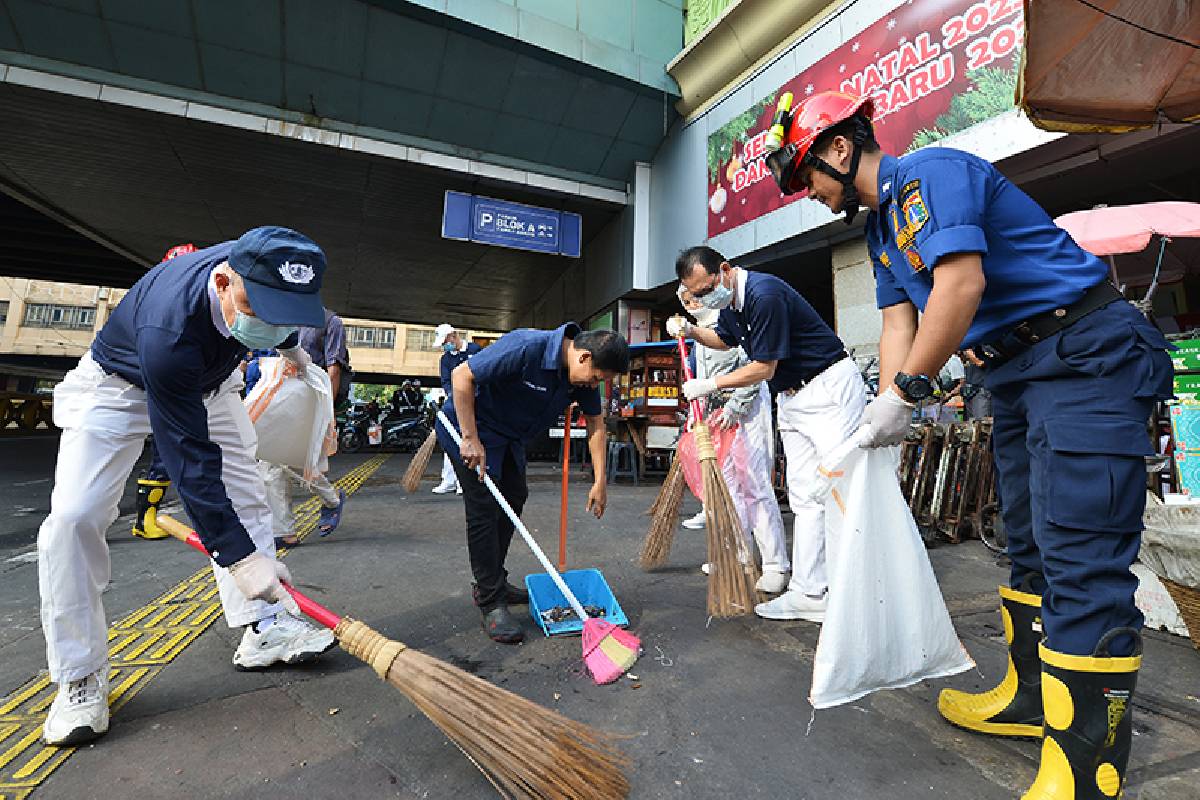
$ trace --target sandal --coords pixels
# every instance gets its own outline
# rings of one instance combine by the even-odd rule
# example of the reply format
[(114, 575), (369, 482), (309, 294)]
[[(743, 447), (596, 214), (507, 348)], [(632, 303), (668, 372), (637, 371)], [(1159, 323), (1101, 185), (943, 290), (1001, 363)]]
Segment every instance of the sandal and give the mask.
[[(289, 536), (275, 536), (274, 540), (277, 550), (283, 548), (293, 549), (301, 545), (302, 541), (294, 534)], [(288, 541), (289, 538), (293, 541)]]
[(322, 507), (320, 515), (318, 530), (321, 537), (327, 536), (334, 532), (340, 523), (340, 520), (346, 499), (346, 495), (344, 490), (339, 489), (339, 503), (335, 508)]

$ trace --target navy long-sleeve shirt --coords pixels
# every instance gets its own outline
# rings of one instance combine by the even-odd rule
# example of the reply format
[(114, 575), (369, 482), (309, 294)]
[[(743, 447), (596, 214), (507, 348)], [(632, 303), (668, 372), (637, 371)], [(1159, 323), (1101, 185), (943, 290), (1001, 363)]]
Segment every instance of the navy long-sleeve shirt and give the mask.
[[(210, 300), (209, 281), (213, 269), (227, 260), (234, 242), (226, 242), (158, 265), (141, 278), (116, 307), (92, 344), (92, 357), (103, 370), (121, 377), (146, 391), (149, 419), (158, 452), (203, 543), (219, 565), (228, 566), (254, 552), (255, 547), (229, 500), (222, 479), (221, 448), (210, 440), (205, 395), (218, 389), (239, 363), (248, 348), (217, 326), (214, 316), (221, 313)], [(295, 346), (294, 335), (282, 346)]]

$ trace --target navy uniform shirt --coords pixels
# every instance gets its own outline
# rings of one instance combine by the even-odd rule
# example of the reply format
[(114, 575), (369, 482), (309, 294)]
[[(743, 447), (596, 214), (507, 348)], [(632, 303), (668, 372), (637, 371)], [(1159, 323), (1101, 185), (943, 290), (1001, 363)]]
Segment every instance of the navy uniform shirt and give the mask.
[(465, 349), (459, 349), (450, 353), (443, 353), (440, 360), (440, 373), (441, 385), (448, 399), (452, 394), (451, 374), (456, 367), (482, 350), (480, 346), (474, 342), (468, 342)]
[(768, 383), (774, 392), (795, 388), (810, 380), (846, 352), (844, 344), (804, 298), (792, 287), (777, 277), (763, 273), (745, 271), (745, 298), (738, 310), (732, 305), (721, 312), (715, 331), (724, 343), (732, 347), (740, 345), (752, 361), (778, 361), (774, 376)]
[(138, 281), (116, 307), (91, 346), (92, 357), (104, 371), (119, 376), (146, 392), (149, 418), (156, 448), (205, 546), (220, 565), (227, 566), (254, 552), (255, 546), (237, 516), (223, 485), (221, 448), (210, 440), (204, 396), (220, 387), (238, 365), (248, 348), (216, 328), (208, 288), (211, 271), (227, 259), (234, 242), (227, 242), (159, 264)]
[(943, 257), (960, 253), (980, 253), (987, 286), (962, 346), (987, 344), (1030, 316), (1073, 303), (1106, 277), (1109, 268), (1095, 256), (1081, 249), (1031, 198), (1005, 178), (991, 163), (968, 153), (944, 147), (930, 147), (900, 158), (884, 156), (879, 169), (879, 210), (868, 215), (866, 230), (876, 278), (878, 307), (884, 308), (909, 300), (923, 312), (933, 285), (932, 271)]
[[(475, 412), (478, 435), (486, 451), (487, 469), (494, 479), (500, 477), (506, 454), (511, 453), (517, 468), (523, 472), (525, 468), (525, 442), (548, 429), (571, 402), (578, 403), (584, 415), (595, 416), (603, 413), (599, 393), (595, 388), (571, 386), (561, 361), (564, 336), (572, 338), (582, 330), (572, 321), (554, 330), (518, 329), (505, 335), (470, 359), (469, 365), (476, 382)], [(438, 421), (438, 441), (456, 463), (462, 463), (458, 448)], [(443, 408), (447, 417), (457, 425), (452, 393)]]

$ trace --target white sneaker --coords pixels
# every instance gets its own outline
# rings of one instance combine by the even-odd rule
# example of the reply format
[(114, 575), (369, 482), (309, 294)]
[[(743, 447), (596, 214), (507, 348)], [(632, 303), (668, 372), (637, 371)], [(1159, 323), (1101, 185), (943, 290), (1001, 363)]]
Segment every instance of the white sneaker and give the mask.
[(262, 632), (255, 632), (253, 626), (246, 627), (241, 641), (232, 659), (234, 667), (242, 671), (264, 669), (278, 663), (293, 664), (314, 659), (334, 646), (337, 641), (331, 631), (285, 612), (279, 612), (274, 623)]
[(447, 494), (455, 492), (458, 488), (456, 484), (450, 483), (442, 483), (432, 489), (433, 494)]
[(106, 733), (109, 727), (108, 686), (108, 664), (98, 671), (81, 679), (60, 685), (43, 727), (43, 738), (46, 744), (58, 746), (78, 746), (92, 741)]
[(457, 495), (461, 495), (463, 494), (463, 490), (461, 486), (456, 484), (456, 493)]
[(812, 598), (797, 590), (789, 590), (770, 601), (759, 604), (755, 607), (755, 611), (758, 616), (768, 619), (779, 620), (803, 620), (820, 623), (824, 620), (826, 605), (826, 595), (819, 598)]
[(682, 522), (682, 527), (692, 530), (700, 530), (706, 528), (706, 517), (703, 509), (692, 517)]
[(761, 592), (769, 594), (777, 594), (784, 591), (787, 587), (789, 581), (789, 577), (788, 573), (775, 570), (765, 570), (756, 585), (756, 589)]

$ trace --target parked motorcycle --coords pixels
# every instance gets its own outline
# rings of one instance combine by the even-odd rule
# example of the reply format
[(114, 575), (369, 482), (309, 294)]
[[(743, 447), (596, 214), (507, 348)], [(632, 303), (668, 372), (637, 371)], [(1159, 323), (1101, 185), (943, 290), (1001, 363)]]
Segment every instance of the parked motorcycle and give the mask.
[(429, 420), (429, 414), (425, 408), (417, 407), (402, 408), (399, 412), (369, 406), (353, 407), (348, 414), (339, 439), (340, 452), (353, 453), (369, 448), (396, 450), (403, 452), (416, 452), (432, 430)]

